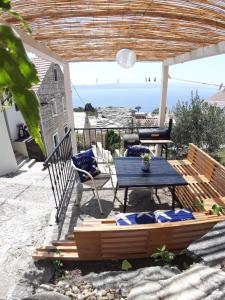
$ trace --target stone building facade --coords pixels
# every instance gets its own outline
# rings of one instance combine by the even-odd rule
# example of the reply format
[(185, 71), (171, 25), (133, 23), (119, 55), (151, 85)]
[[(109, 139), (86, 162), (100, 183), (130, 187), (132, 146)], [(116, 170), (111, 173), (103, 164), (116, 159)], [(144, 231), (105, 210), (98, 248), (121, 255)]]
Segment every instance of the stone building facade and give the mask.
[(68, 118), (65, 95), (64, 80), (64, 75), (59, 65), (45, 61), (36, 57), (33, 61), (37, 69), (40, 80), (40, 84), (34, 87), (34, 91), (35, 91), (38, 97), (40, 104), (40, 108), (41, 130), (47, 156), (49, 155), (54, 148), (64, 136), (68, 129)]

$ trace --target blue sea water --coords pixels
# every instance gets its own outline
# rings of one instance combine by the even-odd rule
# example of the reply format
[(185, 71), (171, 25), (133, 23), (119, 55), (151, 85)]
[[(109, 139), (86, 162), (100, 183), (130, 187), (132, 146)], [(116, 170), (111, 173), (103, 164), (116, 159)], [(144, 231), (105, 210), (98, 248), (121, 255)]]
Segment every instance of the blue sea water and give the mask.
[[(118, 106), (133, 108), (137, 106), (141, 106), (141, 111), (150, 112), (159, 106), (160, 96), (160, 84), (154, 83), (147, 83), (143, 84), (109, 84), (87, 85), (79, 85), (75, 87), (79, 95), (79, 97), (73, 88), (73, 103), (74, 107), (80, 106), (84, 106), (84, 103), (91, 103), (95, 107)], [(218, 88), (202, 85), (179, 84), (169, 83), (167, 101), (167, 105), (170, 110), (175, 106), (178, 100), (183, 101), (189, 101), (191, 96), (191, 91), (198, 91), (199, 96), (204, 99), (206, 99), (210, 96), (218, 92)]]

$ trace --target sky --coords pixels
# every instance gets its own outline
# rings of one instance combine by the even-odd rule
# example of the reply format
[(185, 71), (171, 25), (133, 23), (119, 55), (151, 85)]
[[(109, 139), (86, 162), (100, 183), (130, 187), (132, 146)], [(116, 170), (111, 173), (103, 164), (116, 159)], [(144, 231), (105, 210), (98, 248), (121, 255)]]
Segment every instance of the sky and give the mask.
[[(70, 63), (71, 80), (74, 85), (87, 84), (96, 84), (96, 80), (98, 84), (111, 83), (115, 83), (119, 80), (120, 83), (144, 83), (146, 78), (152, 78), (156, 77), (158, 83), (161, 81), (161, 74), (162, 64), (160, 63), (137, 62), (134, 66), (129, 69), (124, 69), (115, 62), (83, 62), (79, 63)], [(175, 78), (195, 81), (206, 82), (219, 85), (223, 82), (225, 86), (225, 54), (211, 57), (175, 65), (169, 67), (169, 74), (171, 78)], [(179, 81), (171, 80), (178, 83)]]

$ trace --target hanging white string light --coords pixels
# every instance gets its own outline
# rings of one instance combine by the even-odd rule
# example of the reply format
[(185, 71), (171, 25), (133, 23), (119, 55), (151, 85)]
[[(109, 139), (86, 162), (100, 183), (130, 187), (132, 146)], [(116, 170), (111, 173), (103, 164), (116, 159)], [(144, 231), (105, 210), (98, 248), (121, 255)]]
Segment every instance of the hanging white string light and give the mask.
[(136, 62), (137, 56), (136, 58), (136, 54), (133, 50), (127, 49), (122, 49), (118, 51), (116, 55), (116, 60), (119, 65), (124, 68), (129, 68), (133, 66)]

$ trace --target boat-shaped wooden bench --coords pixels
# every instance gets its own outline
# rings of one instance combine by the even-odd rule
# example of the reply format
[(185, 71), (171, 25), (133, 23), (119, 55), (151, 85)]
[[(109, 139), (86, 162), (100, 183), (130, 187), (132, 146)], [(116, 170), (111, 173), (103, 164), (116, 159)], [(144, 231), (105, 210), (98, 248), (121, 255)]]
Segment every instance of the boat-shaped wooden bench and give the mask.
[[(179, 201), (184, 208), (189, 208), (193, 211), (203, 211), (210, 210), (215, 203), (225, 208), (225, 167), (218, 162), (206, 153), (193, 144), (189, 144), (187, 159), (181, 160), (175, 160), (169, 161), (172, 166), (185, 178), (188, 183), (188, 186), (182, 186), (176, 187), (176, 195)], [(196, 199), (203, 201), (204, 207), (200, 208), (196, 203)]]
[(141, 225), (117, 226), (114, 219), (87, 219), (82, 226), (75, 227), (73, 234), (69, 235), (67, 240), (61, 241), (53, 241), (51, 246), (45, 246), (37, 248), (33, 256), (35, 260), (51, 259), (72, 260), (104, 260), (123, 259), (148, 257), (155, 252), (157, 247), (164, 245), (171, 250), (181, 250), (186, 248), (190, 243), (206, 234), (216, 223), (225, 219), (225, 216), (209, 215), (205, 215), (205, 213), (194, 213), (196, 220), (164, 223), (149, 224)]

